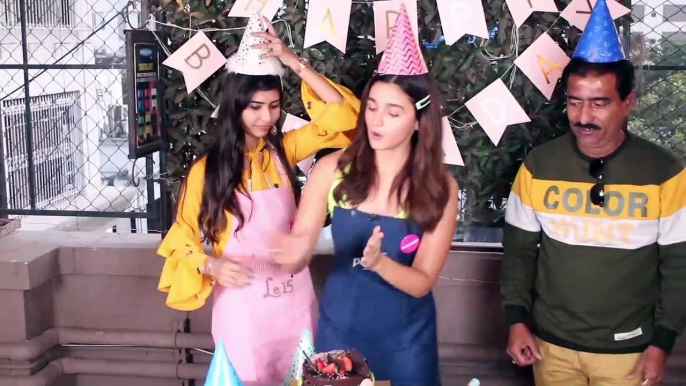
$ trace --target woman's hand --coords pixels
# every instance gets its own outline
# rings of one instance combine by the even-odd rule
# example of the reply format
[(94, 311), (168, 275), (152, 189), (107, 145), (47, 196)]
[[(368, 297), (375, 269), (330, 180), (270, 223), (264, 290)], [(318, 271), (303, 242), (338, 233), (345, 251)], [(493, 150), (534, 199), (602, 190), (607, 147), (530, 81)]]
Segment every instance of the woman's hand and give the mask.
[(381, 230), (380, 226), (376, 226), (373, 231), (372, 235), (369, 239), (367, 244), (363, 252), (363, 256), (361, 262), (362, 266), (371, 270), (373, 270), (377, 267), (384, 257), (381, 251), (381, 244), (384, 236)]
[(209, 267), (210, 275), (220, 284), (225, 287), (240, 288), (248, 286), (251, 280), (254, 277), (251, 270), (243, 266), (238, 262), (234, 260), (225, 258), (213, 259)]
[(304, 269), (307, 265), (312, 254), (311, 251), (308, 238), (306, 236), (296, 235), (292, 233), (282, 233), (277, 235), (271, 253), (273, 262), (279, 265), (284, 269), (292, 273), (296, 273)]
[(267, 48), (268, 52), (262, 55), (263, 59), (274, 57), (278, 57), (284, 65), (293, 68), (299, 64), (299, 60), (296, 54), (289, 49), (281, 39), (277, 36), (273, 26), (268, 19), (262, 16), (263, 21), (267, 27), (267, 32), (262, 32), (254, 33), (253, 36), (261, 37), (267, 40), (267, 43), (257, 44), (252, 47), (266, 50)]

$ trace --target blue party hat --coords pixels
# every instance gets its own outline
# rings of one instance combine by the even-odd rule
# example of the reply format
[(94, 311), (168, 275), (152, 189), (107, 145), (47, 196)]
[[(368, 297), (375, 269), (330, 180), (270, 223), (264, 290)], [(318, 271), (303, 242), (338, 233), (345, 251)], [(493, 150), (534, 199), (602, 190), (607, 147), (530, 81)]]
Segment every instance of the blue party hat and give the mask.
[(206, 379), (205, 386), (243, 386), (243, 384), (239, 378), (228, 357), (221, 341), (218, 341), (215, 350)]
[(591, 63), (604, 63), (615, 62), (626, 59), (614, 22), (612, 18), (607, 4), (607, 0), (597, 0), (596, 4), (592, 11), (590, 18), (579, 41), (572, 58), (578, 58)]

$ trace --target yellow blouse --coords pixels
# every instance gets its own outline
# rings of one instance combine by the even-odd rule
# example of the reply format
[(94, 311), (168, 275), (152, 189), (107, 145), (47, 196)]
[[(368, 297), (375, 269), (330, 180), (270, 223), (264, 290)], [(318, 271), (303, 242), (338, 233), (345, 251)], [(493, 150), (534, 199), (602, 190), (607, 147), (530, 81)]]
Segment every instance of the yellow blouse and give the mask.
[[(198, 274), (198, 269), (204, 267), (206, 256), (203, 250), (202, 237), (198, 221), (204, 184), (205, 158), (201, 158), (190, 169), (187, 176), (186, 189), (180, 200), (176, 219), (156, 253), (166, 258), (158, 286), (159, 290), (168, 293), (166, 303), (171, 308), (183, 311), (189, 311), (197, 309), (204, 305), (212, 290), (211, 278)], [(291, 167), (302, 160), (325, 148), (342, 148), (349, 145), (354, 133), (361, 104), (351, 91), (344, 87), (329, 81), (344, 96), (344, 103), (325, 103), (303, 82), (301, 88), (302, 98), (309, 115), (313, 119), (310, 123), (298, 129), (292, 130), (284, 135), (283, 143), (286, 155)], [(252, 190), (269, 189), (269, 182), (283, 185), (289, 183), (281, 181), (277, 165), (268, 150), (264, 148), (264, 141), (260, 140), (257, 147), (246, 154), (250, 164), (250, 173), (246, 172), (244, 182), (247, 187), (247, 176), (250, 175)], [(219, 236), (220, 242), (212, 246), (214, 256), (220, 256), (230, 237), (231, 224), (227, 223), (227, 229)], [(228, 222), (233, 219), (227, 214)]]

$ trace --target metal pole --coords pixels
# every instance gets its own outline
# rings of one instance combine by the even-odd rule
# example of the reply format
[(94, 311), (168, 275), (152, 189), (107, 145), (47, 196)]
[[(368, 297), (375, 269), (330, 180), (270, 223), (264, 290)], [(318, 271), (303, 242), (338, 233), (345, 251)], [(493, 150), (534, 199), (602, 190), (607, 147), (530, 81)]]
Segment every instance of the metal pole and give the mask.
[[(0, 220), (4, 220), (8, 219), (8, 215), (2, 211), (7, 208), (8, 206), (7, 191), (7, 187), (5, 171), (4, 139), (4, 134), (0, 128)], [(5, 221), (0, 221), (0, 228), (4, 225)]]
[(154, 172), (154, 161), (152, 155), (148, 155), (145, 157), (146, 165), (145, 177), (147, 192), (147, 202), (146, 207), (148, 232), (150, 233), (150, 230), (159, 230), (150, 228), (159, 228), (160, 220), (157, 212), (155, 208), (155, 195), (154, 182), (152, 179)]
[(21, 45), (22, 45), (24, 88), (25, 112), (26, 146), (28, 161), (28, 178), (30, 206), (31, 209), (36, 209), (35, 166), (33, 156), (33, 143), (31, 113), (31, 103), (29, 87), (30, 83), (29, 75), (28, 62), (27, 21), (27, 6), (25, 0), (20, 0)]
[[(157, 181), (160, 185), (160, 213), (161, 237), (164, 238), (171, 226), (171, 215), (172, 207), (167, 183), (163, 177)], [(160, 159), (160, 175), (167, 176), (166, 162), (167, 148), (165, 139), (165, 149), (159, 153)]]
[(140, 19), (141, 17), (141, 24), (145, 23), (149, 18), (149, 5), (147, 0), (140, 0), (141, 10)]

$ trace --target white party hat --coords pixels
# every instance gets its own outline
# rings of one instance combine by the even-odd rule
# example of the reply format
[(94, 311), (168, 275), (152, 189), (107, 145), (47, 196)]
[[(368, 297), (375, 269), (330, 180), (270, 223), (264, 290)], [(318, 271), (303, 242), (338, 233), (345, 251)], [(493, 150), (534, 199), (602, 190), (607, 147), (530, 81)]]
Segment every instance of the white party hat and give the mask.
[(290, 370), (284, 382), (283, 386), (290, 386), (292, 380), (295, 380), (299, 385), (302, 380), (302, 375), (303, 365), (306, 359), (315, 354), (312, 335), (309, 330), (304, 330), (301, 335), (301, 339), (295, 353), (293, 362)]
[(261, 37), (253, 36), (254, 33), (266, 31), (266, 27), (263, 22), (261, 15), (256, 12), (250, 17), (240, 44), (238, 50), (228, 58), (226, 65), (226, 69), (231, 72), (248, 75), (271, 75), (284, 76), (285, 70), (280, 61), (277, 57), (273, 57), (262, 59), (261, 56), (268, 51), (265, 49), (253, 48), (252, 46), (256, 44), (268, 43), (267, 40)]

